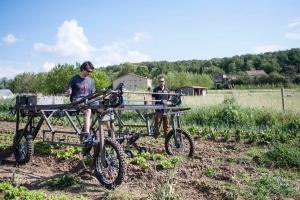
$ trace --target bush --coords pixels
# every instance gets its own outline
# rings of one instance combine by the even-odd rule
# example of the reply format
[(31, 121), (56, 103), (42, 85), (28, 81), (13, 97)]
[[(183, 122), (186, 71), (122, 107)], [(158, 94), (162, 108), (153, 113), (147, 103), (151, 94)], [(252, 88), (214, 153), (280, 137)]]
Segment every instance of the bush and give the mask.
[(282, 167), (294, 167), (300, 170), (300, 149), (297, 147), (291, 144), (281, 143), (275, 143), (273, 149), (270, 151), (266, 153), (266, 157), (276, 164), (277, 166)]

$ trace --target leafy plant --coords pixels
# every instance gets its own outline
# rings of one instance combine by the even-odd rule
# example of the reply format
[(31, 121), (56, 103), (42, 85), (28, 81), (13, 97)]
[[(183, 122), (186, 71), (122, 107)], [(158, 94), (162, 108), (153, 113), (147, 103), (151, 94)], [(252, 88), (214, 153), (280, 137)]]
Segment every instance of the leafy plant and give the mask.
[(287, 167), (289, 168), (294, 167), (298, 169), (299, 171), (300, 167), (300, 149), (297, 147), (291, 144), (274, 143), (276, 144), (273, 145), (273, 149), (266, 153), (266, 157), (268, 158), (278, 166), (281, 167)]
[(140, 156), (139, 157), (135, 157), (132, 162), (134, 164), (139, 164), (145, 162), (146, 160), (144, 157)]
[(263, 142), (267, 144), (271, 142), (272, 141), (272, 137), (270, 132), (266, 131), (265, 133), (264, 131), (260, 133), (260, 138), (261, 136), (262, 142)]
[(142, 163), (141, 168), (143, 170), (144, 170), (151, 167), (151, 164), (147, 163)]
[(161, 154), (154, 154), (153, 156), (153, 160), (161, 160), (164, 156)]
[[(3, 182), (1, 183), (0, 184), (0, 193), (1, 191), (5, 194), (3, 199), (44, 199), (46, 198), (46, 194), (39, 192), (30, 191), (25, 187), (24, 186), (16, 187), (12, 186), (12, 184), (7, 182)], [(0, 199), (2, 199), (1, 197), (0, 195)], [(20, 197), (22, 198), (19, 198)]]
[(209, 177), (214, 177), (217, 173), (217, 169), (216, 169), (211, 166), (207, 166), (203, 173), (205, 175)]
[(237, 142), (241, 142), (243, 138), (243, 131), (241, 129), (237, 129), (235, 133), (235, 141)]
[(249, 143), (254, 143), (258, 141), (258, 134), (257, 133), (250, 130), (248, 130), (247, 133), (247, 135)]
[(142, 151), (141, 156), (145, 158), (145, 159), (150, 158), (151, 154), (148, 152), (143, 152)]
[(162, 169), (166, 169), (170, 168), (171, 164), (172, 164), (171, 161), (167, 160), (164, 160), (160, 162), (160, 166)]
[(224, 130), (222, 133), (222, 137), (223, 136), (225, 141), (228, 141), (231, 137), (231, 130), (230, 129), (226, 129), (228, 130)]
[(48, 179), (47, 182), (48, 187), (52, 189), (58, 189), (60, 190), (65, 188), (71, 186), (75, 185), (81, 182), (81, 178), (80, 177), (76, 177), (69, 174), (66, 174), (61, 177), (52, 179)]
[(170, 162), (174, 164), (178, 163), (182, 161), (182, 157), (177, 156), (173, 156), (170, 160)]

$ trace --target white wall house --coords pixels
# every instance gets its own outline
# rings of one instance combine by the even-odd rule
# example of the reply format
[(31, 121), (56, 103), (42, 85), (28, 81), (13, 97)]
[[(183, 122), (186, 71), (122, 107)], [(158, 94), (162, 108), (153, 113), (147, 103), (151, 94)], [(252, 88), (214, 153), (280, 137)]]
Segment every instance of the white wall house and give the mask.
[(113, 81), (113, 89), (114, 89), (121, 83), (123, 83), (126, 89), (135, 89), (139, 88), (143, 86), (144, 87), (152, 87), (152, 79), (145, 77), (137, 75), (130, 73), (125, 75), (124, 75), (118, 78)]

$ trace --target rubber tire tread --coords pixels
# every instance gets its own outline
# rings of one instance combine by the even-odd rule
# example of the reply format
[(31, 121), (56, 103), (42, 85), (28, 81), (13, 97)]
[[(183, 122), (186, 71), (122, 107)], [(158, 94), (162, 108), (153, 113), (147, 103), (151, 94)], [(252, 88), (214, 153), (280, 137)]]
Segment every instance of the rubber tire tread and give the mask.
[[(194, 140), (190, 133), (184, 129), (177, 128), (176, 130), (182, 133), (188, 140), (190, 145), (190, 149), (188, 157), (191, 158), (193, 157), (195, 149)], [(165, 148), (168, 155), (173, 155), (169, 148), (169, 145), (168, 145), (173, 135), (174, 135), (174, 131), (172, 130), (170, 130), (165, 140)]]
[(18, 137), (16, 136), (19, 135), (20, 135), (23, 130), (24, 129), (20, 129), (14, 136), (13, 145), (15, 158), (19, 165), (20, 164), (24, 164), (28, 162), (29, 162), (32, 157), (34, 153), (34, 143), (32, 137), (27, 130), (26, 132), (25, 130), (23, 137), (27, 138), (26, 139), (27, 145), (27, 152), (24, 158), (20, 158), (17, 152), (18, 151), (15, 147), (15, 144)]
[(97, 161), (97, 156), (95, 155), (98, 155), (100, 151), (100, 145), (96, 145), (95, 148), (94, 161), (95, 175), (99, 182), (107, 189), (112, 189), (116, 187), (114, 186), (121, 185), (124, 180), (125, 176), (126, 176), (127, 168), (125, 157), (123, 149), (120, 144), (116, 141), (110, 138), (105, 138), (104, 143), (104, 145), (111, 145), (115, 150), (119, 159), (120, 164), (118, 176), (116, 180), (112, 183), (108, 184), (109, 183), (104, 182), (97, 171), (96, 163)]

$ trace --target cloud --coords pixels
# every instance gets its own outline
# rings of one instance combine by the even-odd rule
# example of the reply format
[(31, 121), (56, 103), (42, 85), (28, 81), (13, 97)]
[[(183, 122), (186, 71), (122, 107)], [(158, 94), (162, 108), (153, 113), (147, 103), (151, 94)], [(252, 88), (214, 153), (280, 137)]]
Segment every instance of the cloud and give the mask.
[(51, 69), (55, 67), (55, 64), (52, 62), (45, 62), (42, 67), (42, 71), (46, 71), (47, 72), (51, 70)]
[(298, 25), (299, 23), (300, 25), (300, 22), (295, 22), (290, 24), (289, 23), (286, 27), (286, 28), (290, 28)]
[(285, 37), (289, 39), (291, 39), (300, 40), (300, 32), (299, 34), (295, 33), (287, 33), (289, 34), (285, 34)]
[(286, 28), (291, 28), (296, 26), (300, 24), (300, 17), (298, 17), (298, 18), (294, 20), (295, 21), (291, 23), (286, 26)]
[(260, 53), (271, 52), (280, 50), (280, 46), (278, 45), (266, 45), (264, 46), (260, 46), (252, 47), (252, 52), (257, 54)]
[(129, 62), (134, 63), (146, 61), (150, 61), (151, 57), (140, 52), (135, 50), (131, 50), (135, 47), (131, 46), (133, 43), (129, 41), (125, 42), (126, 41), (122, 41), (120, 42), (114, 42), (110, 45), (105, 46), (100, 49), (99, 55), (101, 55), (95, 58), (96, 63), (95, 61), (96, 66), (107, 67), (105, 66)]
[(111, 65), (123, 63), (127, 62), (136, 63), (145, 61), (149, 61), (151, 60), (150, 56), (143, 54), (137, 51), (131, 51), (129, 50), (123, 53), (120, 53), (116, 51), (112, 51), (108, 53), (102, 55), (96, 58), (95, 59), (97, 65), (95, 66), (107, 67), (105, 66)]
[(87, 60), (92, 58), (94, 52), (97, 49), (90, 45), (86, 36), (84, 35), (83, 28), (77, 25), (77, 20), (72, 20), (70, 21), (65, 21), (60, 28), (58, 26), (58, 31), (56, 37), (56, 45), (50, 45), (39, 43), (34, 44), (34, 50), (38, 53), (46, 56), (50, 56), (56, 58), (71, 58), (75, 60)]
[[(0, 78), (1, 78), (5, 77), (9, 79), (13, 79), (16, 75), (24, 73), (24, 71), (31, 71), (28, 69), (31, 69), (31, 65), (30, 63), (18, 62), (11, 61), (7, 60), (0, 60), (0, 69), (1, 73)], [(24, 70), (25, 69), (27, 70)]]
[(17, 42), (18, 41), (18, 37), (17, 39), (13, 34), (7, 34), (7, 36), (2, 38), (2, 41), (9, 45)]
[(124, 42), (113, 42), (113, 44), (111, 45), (105, 46), (101, 48), (101, 51), (107, 52), (118, 51), (116, 52), (121, 52), (123, 51), (123, 47), (125, 46)]
[(142, 32), (137, 32), (139, 33), (135, 33), (133, 40), (136, 42), (142, 41), (145, 40), (152, 38), (151, 37), (148, 33)]

